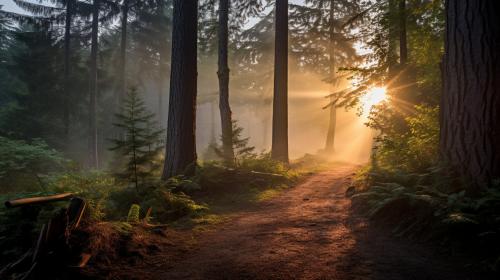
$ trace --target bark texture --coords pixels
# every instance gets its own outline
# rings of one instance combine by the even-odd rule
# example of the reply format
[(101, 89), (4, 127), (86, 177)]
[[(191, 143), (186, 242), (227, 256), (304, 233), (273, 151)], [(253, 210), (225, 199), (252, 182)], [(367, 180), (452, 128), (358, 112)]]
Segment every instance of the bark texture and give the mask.
[(224, 159), (227, 164), (231, 165), (234, 163), (235, 157), (233, 147), (232, 114), (229, 102), (229, 78), (230, 70), (228, 64), (228, 39), (229, 35), (228, 26), (228, 20), (230, 5), (230, 0), (219, 0), (219, 14), (218, 37), (218, 68), (219, 90), (219, 107), (221, 120), (222, 134), (222, 150)]
[(64, 102), (63, 115), (64, 131), (67, 138), (69, 134), (70, 118), (70, 111), (69, 106), (71, 99), (70, 81), (71, 69), (70, 63), (71, 53), (71, 28), (73, 12), (73, 0), (68, 0), (66, 4), (65, 30), (64, 41)]
[(158, 88), (158, 102), (157, 117), (159, 121), (159, 123), (162, 127), (163, 121), (163, 114), (164, 116), (163, 109), (163, 97), (165, 93), (166, 84), (165, 80), (166, 80), (163, 75), (168, 72), (166, 71), (168, 70), (164, 70), (165, 66), (163, 60), (164, 60), (164, 56), (160, 51), (159, 58), (158, 80), (157, 82)]
[(442, 159), (454, 169), (471, 182), (474, 190), (491, 183), (494, 178), (500, 177), (500, 19), (500, 1), (464, 0), (459, 1), (450, 0), (446, 2), (446, 29), (445, 52), (443, 64), (443, 72), (444, 84), (441, 111), (441, 133), (440, 146)]
[[(169, 68), (168, 63), (168, 52), (171, 48), (170, 40), (167, 39), (168, 36), (163, 36), (159, 39), (166, 45), (162, 45), (159, 49), (158, 81), (157, 80), (158, 88), (158, 115), (159, 123), (163, 128), (164, 120), (164, 95), (168, 92), (166, 91), (167, 85), (167, 80), (164, 76), (168, 75)], [(157, 27), (158, 28), (169, 34), (171, 33), (171, 28), (162, 28), (162, 26), (166, 27), (170, 24), (164, 19), (165, 15), (164, 13), (166, 2), (165, 4), (163, 1), (158, 4), (158, 16), (162, 19)]]
[(335, 141), (336, 123), (337, 107), (333, 104), (330, 108), (329, 124), (327, 136), (326, 140), (325, 151), (329, 152), (333, 152), (335, 148)]
[(90, 168), (99, 168), (97, 140), (97, 99), (98, 86), (97, 79), (97, 56), (98, 52), (99, 12), (100, 0), (94, 0), (93, 3), (91, 39), (90, 73), (89, 104), (89, 158), (88, 163)]
[[(390, 22), (389, 27), (388, 34), (388, 45), (387, 62), (389, 75), (390, 79), (396, 76), (397, 72), (398, 65), (397, 60), (397, 44), (399, 40), (398, 35), (397, 25)], [(397, 0), (389, 0), (388, 7), (388, 15), (390, 19), (395, 19), (397, 14)]]
[(123, 98), (125, 94), (127, 86), (126, 73), (126, 69), (127, 63), (126, 59), (127, 39), (128, 15), (129, 11), (129, 0), (124, 0), (122, 7), (121, 30), (120, 54), (120, 59), (119, 80), (117, 89), (118, 105), (121, 106)]
[[(335, 22), (334, 24), (335, 16), (335, 0), (330, 0), (329, 23), (330, 21), (329, 32), (330, 40), (329, 45), (330, 79), (332, 84), (332, 88), (335, 88), (336, 82), (335, 77), (336, 73), (335, 64)], [(332, 152), (334, 151), (334, 147), (336, 127), (336, 107), (333, 103), (330, 109), (330, 113), (329, 124), (325, 146), (325, 151)], [(329, 101), (333, 101), (332, 99)]]
[(406, 65), (408, 59), (407, 38), (407, 26), (406, 5), (406, 0), (400, 0), (399, 5), (399, 18), (400, 22), (399, 25), (400, 33), (399, 31), (400, 39), (399, 37), (400, 49), (400, 65), (402, 66)]
[(289, 162), (288, 149), (288, 64), (288, 0), (276, 0), (275, 31), (275, 58), (274, 81), (273, 116), (272, 141), (272, 148), (271, 155), (273, 159), (287, 163)]
[(169, 108), (165, 163), (162, 178), (166, 179), (172, 176), (188, 172), (187, 167), (195, 163), (197, 158), (196, 151), (195, 131), (196, 109), (197, 81), (197, 26), (198, 4), (198, 0), (174, 0), (174, 7), (173, 18), (172, 51)]

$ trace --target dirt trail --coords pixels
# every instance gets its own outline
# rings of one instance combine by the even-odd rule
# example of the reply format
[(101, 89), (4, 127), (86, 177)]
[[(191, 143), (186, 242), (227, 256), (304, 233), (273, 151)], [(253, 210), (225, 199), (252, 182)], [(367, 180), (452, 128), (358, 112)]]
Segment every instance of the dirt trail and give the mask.
[(303, 182), (274, 199), (260, 204), (258, 208), (240, 214), (234, 219), (217, 227), (215, 231), (203, 232), (198, 235), (194, 244), (175, 254), (156, 254), (145, 259), (142, 273), (130, 267), (122, 269), (122, 273), (128, 273), (142, 279), (337, 279), (478, 279), (465, 273), (463, 266), (458, 262), (441, 257), (422, 247), (403, 240), (398, 240), (381, 231), (369, 227), (365, 219), (352, 213), (350, 207), (350, 200), (343, 197), (355, 167), (351, 166), (342, 166), (330, 171), (311, 176)]

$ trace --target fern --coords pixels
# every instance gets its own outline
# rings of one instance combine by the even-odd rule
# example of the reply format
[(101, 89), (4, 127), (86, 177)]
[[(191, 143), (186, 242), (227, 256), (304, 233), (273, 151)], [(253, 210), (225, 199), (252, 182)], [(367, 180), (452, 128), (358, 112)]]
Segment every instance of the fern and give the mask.
[(132, 204), (129, 210), (127, 218), (127, 222), (130, 223), (139, 223), (140, 219), (140, 206), (137, 204)]

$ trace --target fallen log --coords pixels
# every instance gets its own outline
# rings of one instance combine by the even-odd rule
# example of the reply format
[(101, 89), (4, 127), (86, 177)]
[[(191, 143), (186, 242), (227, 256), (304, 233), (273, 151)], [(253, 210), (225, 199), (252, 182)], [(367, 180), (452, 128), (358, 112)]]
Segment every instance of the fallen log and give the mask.
[(217, 166), (220, 168), (228, 172), (231, 172), (235, 174), (242, 175), (248, 175), (246, 174), (254, 175), (262, 177), (276, 178), (285, 179), (287, 178), (285, 176), (280, 174), (263, 172), (251, 170), (249, 171), (240, 170), (238, 169), (221, 166)]
[[(62, 207), (42, 226), (35, 245), (24, 255), (18, 260), (9, 264), (0, 271), (0, 279), (49, 279), (47, 276), (58, 275), (59, 266), (63, 265), (68, 267), (81, 268), (87, 264), (91, 256), (90, 254), (76, 252), (70, 245), (70, 239), (73, 230), (79, 226), (86, 208), (86, 203), (84, 199), (75, 196), (71, 193), (64, 193), (55, 195), (36, 197), (18, 199), (5, 202), (6, 207), (10, 208), (36, 204), (47, 203), (70, 199), (67, 207)], [(78, 254), (78, 260), (73, 258)]]
[(250, 174), (256, 175), (258, 176), (274, 178), (286, 179), (286, 177), (285, 176), (280, 174), (270, 173), (254, 171), (250, 171)]
[(73, 193), (64, 193), (60, 194), (46, 196), (42, 196), (26, 198), (11, 200), (5, 202), (5, 206), (8, 208), (11, 208), (23, 206), (37, 204), (41, 204), (51, 202), (59, 201), (68, 199), (73, 197)]

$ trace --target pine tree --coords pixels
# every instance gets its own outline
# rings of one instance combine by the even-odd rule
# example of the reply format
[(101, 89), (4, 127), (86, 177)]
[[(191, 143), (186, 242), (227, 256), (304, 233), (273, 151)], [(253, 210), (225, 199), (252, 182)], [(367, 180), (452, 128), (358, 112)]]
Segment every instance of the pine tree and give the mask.
[[(304, 5), (291, 5), (291, 11), (290, 20), (292, 28), (291, 32), (292, 36), (292, 45), (295, 53), (302, 66), (323, 76), (325, 82), (330, 84), (332, 90), (336, 91), (345, 86), (345, 75), (338, 75), (337, 71), (341, 68), (351, 67), (359, 58), (354, 47), (354, 42), (349, 34), (349, 29), (345, 29), (344, 26), (348, 18), (351, 18), (360, 12), (360, 4), (355, 1), (343, 0), (307, 0)], [(335, 105), (335, 98), (331, 96), (328, 106), (330, 110), (330, 116), (325, 148), (325, 152), (333, 152), (334, 150), (336, 123), (336, 115), (337, 109)], [(356, 27), (351, 24), (350, 28)]]
[(243, 131), (243, 128), (237, 125), (237, 121), (233, 121), (232, 131), (233, 135), (232, 143), (233, 145), (233, 149), (235, 153), (235, 161), (238, 166), (240, 160), (250, 156), (255, 155), (254, 153), (255, 147), (248, 144), (250, 137), (244, 138), (241, 135)]
[[(243, 128), (238, 125), (236, 120), (232, 120), (232, 131), (231, 140), (232, 146), (231, 148), (234, 152), (234, 158), (230, 160), (237, 166), (241, 160), (255, 155), (254, 150), (255, 152), (255, 146), (249, 146), (249, 137), (243, 138), (242, 136)], [(213, 150), (217, 156), (223, 159), (227, 162), (226, 159), (226, 155), (224, 150), (224, 146), (218, 145), (215, 143), (211, 143), (208, 150)], [(221, 137), (221, 142), (223, 143), (225, 135), (223, 134)]]
[(140, 98), (136, 89), (132, 87), (123, 101), (123, 105), (119, 113), (115, 115), (118, 121), (114, 125), (125, 132), (125, 137), (122, 139), (112, 139), (114, 145), (110, 150), (118, 152), (118, 156), (124, 157), (127, 161), (123, 171), (116, 173), (119, 177), (133, 182), (138, 191), (139, 183), (150, 176), (158, 167), (154, 163), (154, 157), (161, 151), (160, 139), (164, 131), (158, 128), (154, 114), (149, 112), (145, 106), (144, 101)]
[(222, 135), (222, 145), (224, 154), (223, 158), (227, 165), (233, 165), (235, 156), (232, 147), (232, 113), (229, 100), (230, 94), (230, 68), (229, 57), (232, 53), (232, 45), (236, 43), (249, 17), (258, 17), (265, 6), (262, 0), (206, 0), (201, 1), (200, 10), (201, 17), (200, 24), (200, 40), (199, 49), (200, 53), (208, 58), (217, 53), (218, 63), (218, 68), (217, 73), (219, 84), (219, 106)]
[(172, 26), (173, 0), (151, 0), (143, 3), (140, 6), (135, 12), (135, 16), (130, 24), (131, 37), (130, 44), (130, 65), (135, 65), (135, 72), (131, 73), (140, 79), (145, 79), (152, 78), (156, 84), (157, 90), (157, 103), (158, 107), (156, 112), (159, 123), (163, 125), (165, 123), (164, 112), (165, 103), (164, 98), (168, 91), (168, 78), (170, 65), (171, 41)]

